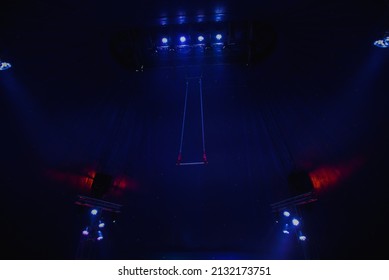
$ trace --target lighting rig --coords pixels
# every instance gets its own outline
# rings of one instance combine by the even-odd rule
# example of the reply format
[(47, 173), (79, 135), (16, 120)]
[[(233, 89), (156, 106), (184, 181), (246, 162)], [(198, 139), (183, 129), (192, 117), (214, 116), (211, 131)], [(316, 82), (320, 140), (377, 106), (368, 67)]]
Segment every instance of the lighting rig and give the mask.
[(111, 52), (115, 60), (124, 67), (141, 73), (144, 69), (154, 67), (172, 67), (203, 64), (253, 64), (270, 55), (276, 46), (276, 32), (272, 26), (264, 22), (232, 21), (210, 21), (206, 22), (185, 22), (178, 24), (163, 24), (149, 27), (133, 27), (125, 30), (121, 30), (111, 36)]
[(315, 191), (314, 191), (312, 183), (307, 172), (299, 171), (294, 171), (288, 176), (288, 181), (292, 196), (283, 200), (274, 203), (270, 205), (273, 213), (275, 215), (276, 223), (281, 226), (282, 232), (287, 235), (294, 235), (299, 241), (303, 242), (307, 240), (307, 236), (304, 232), (304, 226), (302, 214), (302, 208), (303, 206), (317, 201), (318, 199)]
[[(85, 241), (100, 241), (104, 239), (103, 230), (106, 226), (106, 218), (104, 215), (105, 212), (109, 212), (115, 214), (117, 214), (121, 212), (122, 205), (106, 201), (102, 199), (112, 186), (112, 176), (105, 174), (101, 173), (97, 173), (93, 179), (91, 191), (91, 197), (79, 195), (76, 199), (75, 204), (80, 206), (89, 208), (89, 223), (81, 232), (83, 237)], [(115, 223), (115, 219), (111, 222)]]

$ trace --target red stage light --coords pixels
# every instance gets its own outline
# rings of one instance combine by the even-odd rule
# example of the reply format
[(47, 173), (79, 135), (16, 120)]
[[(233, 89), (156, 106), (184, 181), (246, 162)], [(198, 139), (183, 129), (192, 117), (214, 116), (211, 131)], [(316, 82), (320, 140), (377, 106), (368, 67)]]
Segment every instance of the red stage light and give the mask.
[(336, 185), (342, 180), (347, 178), (361, 166), (363, 162), (361, 159), (355, 159), (345, 163), (339, 164), (331, 166), (322, 166), (310, 172), (309, 175), (315, 190), (323, 190)]

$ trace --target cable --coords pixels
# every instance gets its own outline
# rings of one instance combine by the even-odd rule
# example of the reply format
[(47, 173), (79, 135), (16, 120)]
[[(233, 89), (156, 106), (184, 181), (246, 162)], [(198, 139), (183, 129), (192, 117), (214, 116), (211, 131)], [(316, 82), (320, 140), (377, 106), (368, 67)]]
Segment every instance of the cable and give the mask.
[(203, 154), (203, 159), (204, 163), (208, 163), (206, 155), (205, 145), (205, 141), (204, 124), (204, 119), (203, 106), (202, 89), (202, 79), (201, 76), (199, 80), (200, 94), (200, 102), (201, 118), (202, 132), (202, 136)]
[(184, 134), (185, 125), (186, 115), (187, 105), (188, 91), (189, 83), (187, 79), (186, 84), (185, 100), (184, 105), (183, 118), (182, 125), (181, 138), (179, 152), (177, 160), (177, 164), (178, 166), (181, 162), (182, 158), (182, 150)]

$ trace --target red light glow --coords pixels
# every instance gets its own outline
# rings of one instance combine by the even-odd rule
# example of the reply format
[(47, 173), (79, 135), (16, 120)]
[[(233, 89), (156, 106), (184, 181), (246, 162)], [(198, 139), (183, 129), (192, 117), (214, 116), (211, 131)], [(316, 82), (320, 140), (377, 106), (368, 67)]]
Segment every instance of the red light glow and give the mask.
[(322, 166), (310, 172), (309, 175), (313, 185), (314, 189), (318, 191), (327, 189), (336, 185), (340, 183), (340, 182), (348, 177), (358, 169), (362, 164), (362, 160), (357, 159), (349, 162), (336, 165), (332, 166)]
[(94, 177), (95, 177), (96, 172), (94, 171), (89, 171), (84, 175), (76, 174), (70, 173), (72, 172), (60, 171), (51, 169), (46, 171), (46, 176), (52, 180), (70, 185), (78, 188), (85, 189), (91, 189)]
[(126, 176), (122, 175), (123, 176), (117, 176), (115, 179), (113, 184), (114, 186), (115, 187), (120, 190), (126, 190), (124, 189), (130, 190), (134, 190), (136, 189), (138, 185), (136, 181)]

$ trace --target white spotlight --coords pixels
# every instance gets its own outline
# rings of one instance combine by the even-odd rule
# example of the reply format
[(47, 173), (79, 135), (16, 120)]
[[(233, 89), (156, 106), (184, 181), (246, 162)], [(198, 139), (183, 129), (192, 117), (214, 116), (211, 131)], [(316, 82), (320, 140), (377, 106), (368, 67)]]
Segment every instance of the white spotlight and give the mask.
[(99, 241), (103, 239), (103, 236), (101, 231), (99, 229), (98, 234), (97, 240)]
[(377, 47), (384, 48), (388, 48), (389, 46), (389, 41), (385, 40), (376, 40), (374, 43), (375, 46)]
[(298, 226), (300, 223), (301, 222), (297, 219), (295, 217), (292, 221), (292, 223), (294, 226)]
[(4, 62), (0, 60), (0, 71), (3, 71), (8, 69), (12, 67), (12, 65), (10, 63)]
[(290, 216), (290, 212), (286, 210), (283, 212), (283, 214), (285, 217), (289, 217)]

